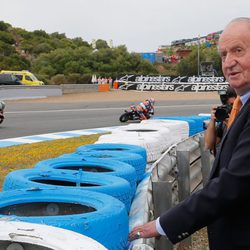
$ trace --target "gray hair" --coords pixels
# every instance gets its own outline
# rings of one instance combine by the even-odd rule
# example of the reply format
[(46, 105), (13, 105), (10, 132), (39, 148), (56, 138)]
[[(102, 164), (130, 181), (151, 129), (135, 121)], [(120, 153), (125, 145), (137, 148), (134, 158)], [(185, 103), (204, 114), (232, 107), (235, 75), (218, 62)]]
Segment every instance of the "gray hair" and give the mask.
[(248, 17), (237, 17), (239, 18), (234, 18), (234, 19), (230, 21), (226, 27), (233, 23), (240, 22), (244, 22), (249, 24), (250, 26), (250, 18)]
[[(232, 24), (236, 23), (240, 23), (241, 22), (247, 24), (249, 27), (250, 30), (250, 18), (248, 17), (238, 17), (233, 19), (226, 25), (226, 26), (223, 31), (222, 34), (223, 34), (227, 27), (228, 27)], [(216, 47), (219, 49), (219, 46)]]
[(238, 17), (233, 19), (225, 26), (225, 27), (222, 33), (223, 35), (223, 33), (227, 27), (228, 27), (232, 24), (236, 23), (240, 23), (241, 22), (247, 24), (249, 27), (250, 29), (250, 18), (246, 17)]

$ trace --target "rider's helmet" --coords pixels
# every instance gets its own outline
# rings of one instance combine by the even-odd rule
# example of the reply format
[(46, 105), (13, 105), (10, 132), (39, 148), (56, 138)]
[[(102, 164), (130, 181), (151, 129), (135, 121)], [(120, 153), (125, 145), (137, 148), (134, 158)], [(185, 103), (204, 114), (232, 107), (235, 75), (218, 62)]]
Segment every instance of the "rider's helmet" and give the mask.
[(0, 110), (4, 110), (5, 106), (5, 103), (2, 101), (0, 101)]
[(135, 105), (131, 105), (130, 109), (131, 107), (131, 110), (135, 111), (136, 110), (136, 106)]
[(143, 100), (143, 103), (146, 107), (151, 105), (148, 99), (147, 98), (144, 102)]
[(153, 104), (154, 106), (155, 100), (154, 98), (150, 98), (148, 99), (152, 106)]

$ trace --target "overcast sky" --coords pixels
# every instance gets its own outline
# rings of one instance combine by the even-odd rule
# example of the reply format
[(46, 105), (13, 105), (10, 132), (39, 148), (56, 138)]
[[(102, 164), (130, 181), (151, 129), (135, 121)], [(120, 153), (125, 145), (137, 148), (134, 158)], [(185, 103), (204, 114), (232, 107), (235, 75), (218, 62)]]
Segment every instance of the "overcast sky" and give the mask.
[(227, 23), (233, 18), (243, 16), (250, 16), (250, 1), (248, 0), (182, 0), (1, 0), (0, 9), (0, 20), (9, 23), (15, 27), (20, 27), (30, 31), (41, 29), (49, 33), (57, 32), (64, 33), (70, 38), (81, 37), (86, 41), (90, 42), (94, 39), (102, 39), (108, 41), (112, 40), (114, 46), (125, 44), (130, 52), (151, 52), (156, 51), (159, 45), (166, 45), (171, 43), (171, 41), (186, 38), (191, 38), (206, 35), (209, 33), (222, 30)]

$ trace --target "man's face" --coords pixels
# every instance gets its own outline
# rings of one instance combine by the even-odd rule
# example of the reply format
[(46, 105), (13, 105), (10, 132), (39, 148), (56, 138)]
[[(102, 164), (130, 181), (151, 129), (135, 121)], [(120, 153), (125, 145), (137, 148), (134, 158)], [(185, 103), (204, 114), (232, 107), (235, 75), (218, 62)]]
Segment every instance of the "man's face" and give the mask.
[(231, 86), (236, 90), (237, 94), (243, 94), (250, 89), (250, 25), (243, 21), (232, 23), (225, 29), (220, 38), (219, 43), (219, 51), (222, 61), (222, 68), (224, 75)]

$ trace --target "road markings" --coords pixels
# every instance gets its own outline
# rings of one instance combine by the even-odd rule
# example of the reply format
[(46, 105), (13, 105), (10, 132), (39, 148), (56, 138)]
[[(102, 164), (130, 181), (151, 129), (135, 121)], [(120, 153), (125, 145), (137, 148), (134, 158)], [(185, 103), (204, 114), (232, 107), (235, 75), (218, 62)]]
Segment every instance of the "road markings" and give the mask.
[[(125, 107), (110, 107), (108, 108), (99, 108), (81, 109), (69, 109), (51, 110), (39, 110), (21, 111), (6, 111), (5, 114), (13, 114), (38, 113), (47, 113), (66, 112), (76, 112), (93, 111), (112, 110), (123, 110), (127, 108)], [(198, 107), (210, 107), (216, 104), (195, 104), (197, 105), (191, 104), (193, 105), (170, 105), (158, 106), (154, 107), (157, 109), (163, 108), (165, 109), (170, 108), (179, 108)]]
[(4, 139), (0, 140), (0, 148), (8, 147), (11, 146), (37, 142), (53, 140), (58, 139), (65, 139), (74, 137), (78, 137), (82, 135), (85, 135), (98, 134), (110, 132), (114, 129), (118, 127), (116, 126), (112, 127), (97, 128), (91, 129), (77, 130), (62, 132), (44, 134), (29, 136), (13, 138)]

